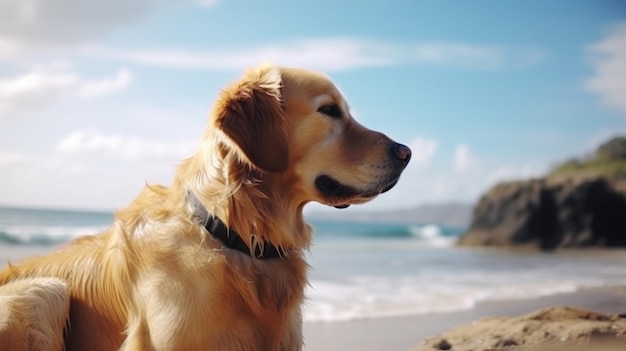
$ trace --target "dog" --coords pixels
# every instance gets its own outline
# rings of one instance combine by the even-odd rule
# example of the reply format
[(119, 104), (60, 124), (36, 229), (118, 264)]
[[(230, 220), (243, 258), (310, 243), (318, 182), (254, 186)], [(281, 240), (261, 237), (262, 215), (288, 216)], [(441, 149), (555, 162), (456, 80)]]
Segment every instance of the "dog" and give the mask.
[(81, 237), (47, 256), (33, 258), (9, 267), (0, 274), (0, 285), (41, 277), (55, 278), (67, 284), (70, 297), (69, 313), (59, 308), (59, 314), (68, 314), (69, 322), (64, 338), (65, 349), (103, 351), (160, 350), (301, 350), (303, 346), (301, 305), (303, 301), (308, 267), (304, 253), (312, 241), (312, 229), (303, 218), (303, 206), (312, 201), (339, 208), (364, 203), (389, 190), (397, 183), (411, 156), (411, 150), (382, 134), (363, 127), (352, 117), (346, 100), (330, 79), (321, 73), (266, 64), (246, 71), (243, 78), (222, 90), (209, 119), (209, 124), (197, 152), (180, 164), (171, 186), (147, 185), (129, 206), (117, 211), (112, 226), (98, 235)]

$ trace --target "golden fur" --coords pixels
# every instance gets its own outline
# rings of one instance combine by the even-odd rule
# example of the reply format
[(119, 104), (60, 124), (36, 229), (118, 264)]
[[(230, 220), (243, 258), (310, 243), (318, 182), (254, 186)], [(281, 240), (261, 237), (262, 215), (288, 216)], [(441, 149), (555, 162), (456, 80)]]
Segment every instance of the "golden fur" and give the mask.
[(67, 284), (61, 280), (54, 278), (33, 278), (22, 280), (16, 280), (0, 287), (0, 350), (23, 351), (63, 351), (63, 334), (69, 314), (70, 304), (70, 297)]
[[(410, 156), (410, 151), (381, 134), (362, 127), (350, 116), (348, 107), (341, 94), (326, 76), (308, 71), (263, 65), (246, 73), (242, 79), (226, 88), (221, 94), (210, 117), (210, 122), (197, 153), (182, 163), (171, 186), (148, 185), (128, 207), (117, 212), (112, 227), (100, 234), (80, 238), (50, 255), (25, 261), (0, 273), (0, 285), (19, 279), (38, 277), (58, 277), (69, 285), (71, 297), (70, 326), (65, 341), (66, 350), (214, 350), (298, 350), (302, 348), (301, 312), (307, 269), (304, 253), (312, 241), (312, 229), (303, 221), (302, 210), (306, 203), (313, 201), (340, 207), (367, 201), (394, 185)], [(285, 257), (261, 260), (224, 247), (199, 224), (189, 201), (191, 192), (206, 209), (236, 231), (252, 247), (269, 242), (285, 251)]]

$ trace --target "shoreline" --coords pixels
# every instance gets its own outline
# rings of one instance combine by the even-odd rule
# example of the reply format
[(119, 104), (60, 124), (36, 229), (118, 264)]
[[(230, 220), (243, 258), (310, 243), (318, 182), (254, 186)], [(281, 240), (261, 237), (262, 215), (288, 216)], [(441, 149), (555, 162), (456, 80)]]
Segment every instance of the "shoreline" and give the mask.
[(472, 309), (455, 312), (359, 320), (335, 322), (304, 322), (305, 351), (337, 351), (357, 349), (363, 351), (407, 351), (416, 349), (424, 339), (437, 335), (455, 327), (472, 322), (485, 317), (495, 316), (512, 317), (528, 313), (539, 309), (556, 306), (571, 306), (606, 313), (619, 313), (626, 312), (626, 287), (622, 286), (610, 287), (586, 288), (575, 292), (558, 294), (529, 299), (524, 299), (493, 301), (487, 301), (479, 303)]

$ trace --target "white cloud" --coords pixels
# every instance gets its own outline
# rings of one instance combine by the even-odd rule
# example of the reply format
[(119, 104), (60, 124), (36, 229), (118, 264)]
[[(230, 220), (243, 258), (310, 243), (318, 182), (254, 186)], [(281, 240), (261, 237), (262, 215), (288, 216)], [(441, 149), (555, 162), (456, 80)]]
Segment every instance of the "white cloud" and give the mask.
[(153, 10), (159, 0), (119, 0), (97, 1), (67, 0), (3, 0), (0, 4), (0, 32), (5, 39), (16, 40), (30, 46), (35, 45), (52, 46), (66, 44), (72, 44), (97, 37), (124, 24), (145, 16)]
[(11, 59), (19, 53), (24, 51), (24, 47), (19, 41), (14, 39), (4, 38), (0, 35), (0, 62), (6, 60)]
[(414, 168), (426, 168), (430, 166), (436, 153), (438, 145), (435, 140), (420, 137), (416, 137), (408, 145), (412, 151), (411, 162), (409, 163), (409, 167)]
[(279, 45), (271, 45), (249, 48), (231, 50), (221, 49), (213, 51), (204, 51), (165, 49), (148, 49), (128, 50), (112, 48), (98, 47), (86, 48), (86, 53), (99, 58), (116, 60), (154, 66), (184, 69), (217, 70), (231, 69), (236, 70), (256, 65), (260, 62), (271, 61), (281, 65), (308, 67), (328, 71), (343, 70), (353, 68), (389, 65), (393, 63), (392, 58), (385, 53), (385, 47), (377, 43), (368, 44), (359, 40), (344, 38), (331, 38), (322, 40), (301, 40)]
[(79, 88), (78, 93), (79, 97), (91, 98), (103, 96), (123, 90), (132, 82), (132, 75), (130, 71), (126, 69), (120, 69), (114, 77), (106, 78), (98, 80), (85, 81)]
[(453, 168), (456, 172), (463, 173), (469, 171), (478, 167), (477, 161), (470, 151), (468, 146), (464, 144), (459, 144), (455, 149), (453, 160)]
[(79, 77), (75, 74), (66, 71), (58, 72), (45, 71), (36, 69), (27, 73), (9, 78), (0, 79), (0, 117), (18, 115), (24, 112), (36, 109), (49, 104), (68, 92), (78, 83)]
[(505, 47), (489, 45), (473, 45), (464, 43), (444, 42), (432, 42), (415, 45), (413, 55), (407, 56), (407, 61), (414, 61), (417, 63), (456, 67), (463, 68), (487, 70), (493, 70), (511, 66), (524, 66), (537, 63), (544, 59), (545, 55), (542, 51), (536, 50), (503, 48)]
[(197, 146), (185, 139), (181, 141), (163, 140), (151, 140), (139, 137), (115, 135), (93, 131), (77, 131), (63, 138), (54, 146), (44, 151), (27, 153), (19, 152), (0, 152), (0, 203), (20, 205), (77, 208), (103, 208), (110, 209), (115, 206), (123, 206), (132, 200), (146, 182), (157, 182), (168, 184), (171, 180), (176, 166), (182, 159), (191, 155)]
[(513, 49), (496, 46), (474, 45), (462, 43), (438, 42), (416, 43), (395, 43), (347, 37), (331, 37), (319, 39), (302, 39), (284, 43), (237, 49), (195, 50), (173, 49), (124, 49), (94, 46), (85, 48), (83, 52), (94, 57), (146, 65), (182, 69), (213, 70), (222, 70), (227, 69), (238, 70), (266, 61), (271, 61), (281, 65), (307, 67), (328, 71), (335, 71), (369, 67), (379, 67), (399, 65), (429, 65), (481, 70), (492, 70), (538, 63), (545, 56), (542, 52), (535, 50)]
[[(120, 206), (129, 202), (145, 182), (147, 175), (158, 175), (159, 171), (149, 163), (138, 168), (136, 164), (120, 162), (107, 162), (101, 158), (95, 158), (91, 155), (74, 157), (57, 153), (52, 150), (44, 153), (18, 155), (18, 157), (7, 156), (10, 162), (4, 164), (0, 161), (0, 203), (30, 206), (44, 206), (74, 208), (82, 208), (86, 207), (110, 209), (114, 206)], [(161, 178), (167, 179), (168, 174), (164, 175), (161, 171)], [(0, 155), (0, 159), (4, 159), (4, 155)]]
[(6, 78), (0, 77), (0, 117), (13, 117), (48, 106), (63, 96), (76, 94), (81, 97), (92, 98), (99, 97), (119, 91), (125, 88), (130, 84), (132, 76), (128, 70), (121, 68), (115, 77), (98, 80), (87, 80), (82, 78), (76, 73), (69, 69), (70, 65), (64, 61), (56, 61), (49, 64), (37, 66), (22, 74)]
[[(161, 6), (181, 4), (193, 4), (204, 7), (210, 7), (216, 4), (217, 0), (116, 0), (96, 1), (74, 0), (1, 0), (0, 5), (0, 49), (9, 49), (4, 56), (23, 50), (38, 50), (87, 42), (148, 16), (156, 9)], [(0, 50), (0, 60), (3, 55)]]
[(2, 152), (0, 155), (0, 168), (2, 168), (2, 175), (5, 176), (10, 173), (17, 174), (27, 174), (25, 173), (43, 174), (47, 177), (51, 171), (58, 175), (66, 175), (74, 172), (78, 167), (82, 167), (81, 163), (73, 164), (69, 163), (68, 160), (55, 153), (46, 153), (41, 155), (17, 152)]
[(102, 156), (111, 157), (123, 160), (130, 161), (149, 158), (162, 158), (174, 160), (179, 160), (192, 155), (198, 143), (186, 141), (180, 142), (175, 142), (156, 140), (149, 140), (137, 137), (129, 137), (113, 134), (108, 134), (92, 131), (83, 130), (72, 133), (58, 142), (55, 147), (56, 151), (61, 154), (96, 154)]
[[(162, 67), (210, 70), (240, 70), (263, 61), (274, 61), (282, 65), (309, 67), (327, 71), (334, 71), (368, 67), (377, 67), (397, 65), (433, 65), (467, 69), (492, 70), (535, 63), (544, 58), (543, 52), (531, 49), (441, 41), (421, 42), (389, 42), (362, 38), (340, 37), (324, 38), (303, 38), (281, 43), (269, 44), (245, 48), (221, 48), (214, 50), (191, 50), (168, 48), (125, 49), (101, 47), (92, 47), (84, 51), (96, 57)], [(156, 9), (176, 5), (193, 5), (208, 8), (215, 6), (218, 0), (119, 0), (97, 1), (69, 0), (2, 0), (0, 4), (0, 60), (18, 62), (25, 57), (32, 59), (32, 53), (49, 52), (59, 48), (68, 48), (92, 43), (102, 36), (148, 16)]]
[(205, 7), (211, 7), (215, 6), (218, 2), (217, 0), (194, 0), (194, 3), (200, 6)]
[(626, 112), (626, 22), (623, 22), (612, 29), (605, 38), (591, 46), (589, 50), (592, 55), (592, 63), (595, 70), (595, 74), (585, 82), (584, 87), (588, 90), (596, 93), (600, 95), (601, 103), (606, 106), (621, 112)]
[(14, 152), (4, 152), (0, 153), (0, 167), (14, 165), (20, 162), (26, 158), (25, 154)]
[(37, 71), (33, 71), (26, 74), (7, 79), (0, 81), (0, 96), (10, 99), (19, 97), (23, 95), (28, 95), (41, 90), (65, 88), (74, 84), (78, 81), (78, 77), (74, 74), (63, 72), (55, 73)]

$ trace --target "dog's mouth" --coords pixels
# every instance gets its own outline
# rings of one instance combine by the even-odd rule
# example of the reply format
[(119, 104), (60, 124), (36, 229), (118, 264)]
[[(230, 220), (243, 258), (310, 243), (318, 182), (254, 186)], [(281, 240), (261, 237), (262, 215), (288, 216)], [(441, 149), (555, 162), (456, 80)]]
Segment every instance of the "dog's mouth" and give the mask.
[(399, 179), (399, 175), (390, 179), (363, 190), (358, 189), (352, 186), (344, 184), (330, 176), (326, 175), (321, 175), (316, 178), (315, 183), (318, 190), (326, 200), (325, 203), (336, 208), (343, 209), (349, 207), (353, 200), (359, 199), (359, 202), (364, 202), (380, 194), (388, 191), (396, 185)]

